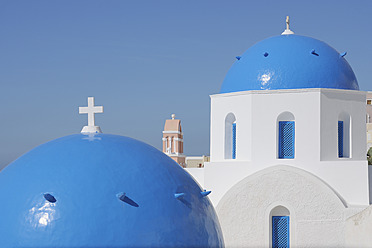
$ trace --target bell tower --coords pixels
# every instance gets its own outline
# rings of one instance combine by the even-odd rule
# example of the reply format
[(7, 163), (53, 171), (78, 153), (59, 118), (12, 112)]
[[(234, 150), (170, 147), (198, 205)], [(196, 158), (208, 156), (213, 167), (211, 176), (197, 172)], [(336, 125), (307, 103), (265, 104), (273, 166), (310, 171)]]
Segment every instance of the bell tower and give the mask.
[(181, 167), (186, 167), (185, 159), (185, 155), (183, 153), (183, 135), (181, 125), (181, 120), (177, 119), (175, 119), (175, 114), (171, 114), (171, 119), (166, 120), (164, 128), (162, 142), (163, 140), (163, 152), (169, 156), (178, 163)]

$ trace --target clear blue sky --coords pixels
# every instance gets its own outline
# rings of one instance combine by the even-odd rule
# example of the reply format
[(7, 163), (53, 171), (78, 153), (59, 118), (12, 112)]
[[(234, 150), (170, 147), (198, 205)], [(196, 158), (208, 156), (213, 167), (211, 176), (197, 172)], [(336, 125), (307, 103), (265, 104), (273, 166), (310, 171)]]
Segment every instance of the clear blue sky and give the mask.
[(347, 51), (347, 59), (356, 74), (361, 90), (372, 90), (372, 83), (369, 75), (372, 69), (372, 1), (218, 1), (214, 0), (192, 1), (98, 1), (94, 0), (78, 1), (9, 1), (0, 1), (0, 105), (2, 110), (0, 118), (0, 168), (36, 146), (53, 139), (70, 134), (78, 133), (87, 121), (86, 115), (78, 115), (78, 106), (86, 106), (88, 96), (94, 96), (97, 105), (103, 105), (106, 113), (97, 115), (96, 122), (104, 132), (128, 136), (141, 140), (161, 149), (161, 139), (164, 122), (173, 113), (182, 120), (185, 144), (185, 153), (189, 155), (209, 154), (209, 95), (218, 93), (225, 75), (237, 56), (262, 39), (279, 34), (285, 29), (285, 15), (291, 15), (291, 29), (297, 34), (309, 36), (325, 41), (340, 52)]

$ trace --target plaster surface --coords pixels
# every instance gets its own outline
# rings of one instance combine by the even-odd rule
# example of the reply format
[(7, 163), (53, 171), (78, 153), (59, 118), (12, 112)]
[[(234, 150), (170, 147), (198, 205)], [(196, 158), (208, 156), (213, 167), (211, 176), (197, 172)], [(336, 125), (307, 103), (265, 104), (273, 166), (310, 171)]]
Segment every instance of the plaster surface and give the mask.
[[(204, 186), (213, 189), (212, 202), (216, 205), (226, 191), (235, 183), (243, 178), (268, 167), (280, 164), (287, 164), (308, 171), (320, 178), (342, 195), (348, 205), (369, 205), (369, 195), (368, 170), (365, 154), (366, 135), (365, 118), (365, 103), (366, 93), (361, 91), (333, 89), (299, 89), (256, 91), (248, 91), (211, 95), (211, 162), (205, 164), (204, 173)], [(278, 159), (278, 121), (286, 117), (295, 121), (295, 159)], [(225, 119), (232, 114), (236, 117), (236, 159), (225, 159), (226, 148)], [(346, 114), (350, 116), (349, 130), (344, 129), (349, 135), (349, 157), (338, 157), (338, 138), (337, 127), (339, 119)]]
[(271, 232), (270, 227), (270, 213), (276, 206), (282, 206), (289, 210), (290, 222), (290, 241), (291, 247), (340, 247), (344, 245), (344, 214), (346, 207), (346, 203), (336, 192), (317, 177), (305, 171), (290, 166), (278, 165), (261, 171), (245, 178), (230, 189), (221, 200), (217, 207), (217, 211), (224, 235), (226, 247), (270, 247)]
[(372, 206), (370, 206), (363, 211), (358, 213), (351, 217), (346, 220), (346, 247), (358, 247), (363, 248), (372, 247)]

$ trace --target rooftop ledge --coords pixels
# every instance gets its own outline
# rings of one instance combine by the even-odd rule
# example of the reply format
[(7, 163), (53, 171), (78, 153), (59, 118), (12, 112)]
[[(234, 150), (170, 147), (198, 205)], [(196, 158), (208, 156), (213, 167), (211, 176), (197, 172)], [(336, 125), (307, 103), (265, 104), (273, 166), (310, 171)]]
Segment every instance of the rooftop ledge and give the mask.
[(219, 93), (211, 95), (209, 96), (212, 98), (221, 97), (225, 97), (243, 95), (264, 94), (276, 94), (289, 93), (310, 92), (332, 92), (337, 93), (337, 92), (345, 94), (354, 94), (364, 95), (368, 91), (352, 90), (337, 89), (327, 88), (303, 88), (301, 89), (290, 89), (270, 90), (254, 90), (242, 91), (226, 93)]

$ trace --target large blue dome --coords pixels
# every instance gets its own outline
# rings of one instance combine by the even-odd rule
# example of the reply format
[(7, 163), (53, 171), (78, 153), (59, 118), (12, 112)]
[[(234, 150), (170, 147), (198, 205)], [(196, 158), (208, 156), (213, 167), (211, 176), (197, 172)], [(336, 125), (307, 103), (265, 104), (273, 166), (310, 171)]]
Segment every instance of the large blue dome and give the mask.
[(360, 90), (354, 72), (344, 57), (331, 47), (324, 42), (308, 37), (296, 35), (281, 35), (266, 39), (256, 44), (250, 48), (236, 61), (228, 72), (221, 87), (220, 93), (224, 93), (251, 90), (267, 90), (288, 89), (311, 88), (328, 88), (352, 90)]
[[(13, 247), (223, 247), (223, 240), (221, 230), (213, 207), (208, 198), (203, 196), (200, 188), (186, 171), (170, 158), (153, 147), (130, 138), (115, 135), (97, 134), (85, 135), (79, 134), (64, 137), (44, 144), (27, 153), (5, 168), (0, 174), (0, 248)], [(177, 199), (174, 194), (183, 194)]]

